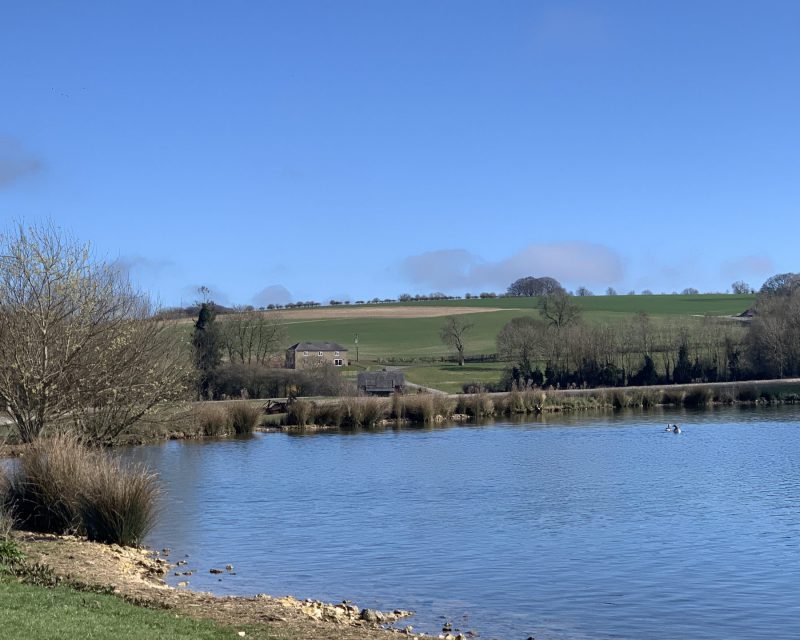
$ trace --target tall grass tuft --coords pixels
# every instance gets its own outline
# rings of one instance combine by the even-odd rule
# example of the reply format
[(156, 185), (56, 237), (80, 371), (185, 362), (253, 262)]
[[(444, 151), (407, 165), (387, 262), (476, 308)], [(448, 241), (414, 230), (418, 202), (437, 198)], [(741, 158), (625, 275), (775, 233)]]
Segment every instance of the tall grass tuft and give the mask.
[(90, 483), (81, 496), (80, 503), (83, 524), (87, 537), (93, 541), (131, 546), (139, 545), (155, 524), (159, 492), (155, 474), (140, 465), (124, 467), (118, 459), (105, 452), (95, 452), (97, 456)]
[(204, 436), (211, 437), (218, 437), (227, 434), (231, 428), (231, 421), (229, 413), (223, 408), (219, 406), (202, 405), (198, 411), (197, 417), (197, 421)]
[(228, 413), (232, 427), (237, 435), (241, 435), (252, 434), (255, 428), (260, 423), (261, 411), (257, 406), (250, 405), (244, 401), (238, 401), (228, 406)]
[(92, 452), (80, 444), (76, 438), (58, 434), (50, 439), (39, 439), (33, 442), (25, 456), (19, 459), (18, 465), (8, 478), (3, 503), (13, 511), (15, 519), (23, 529), (57, 534), (76, 533), (82, 529), (80, 497), (87, 486), (94, 462)]
[(344, 413), (342, 425), (355, 428), (372, 426), (389, 415), (391, 409), (389, 401), (383, 398), (355, 397), (348, 397), (343, 400)]
[(685, 392), (681, 389), (669, 388), (669, 387), (663, 390), (663, 403), (668, 405), (672, 405), (681, 406), (684, 400)]
[(303, 427), (309, 425), (314, 417), (315, 411), (314, 403), (304, 400), (297, 399), (287, 405), (287, 420), (289, 424)]
[(713, 390), (707, 387), (696, 386), (688, 389), (683, 399), (683, 405), (693, 407), (706, 406), (712, 403), (714, 396)]
[(320, 426), (329, 426), (340, 427), (344, 421), (345, 415), (345, 408), (341, 402), (337, 401), (316, 405), (314, 405), (314, 414), (313, 422)]
[(403, 396), (403, 411), (405, 415), (411, 422), (420, 423), (425, 423), (432, 422), (435, 416), (435, 408), (432, 394), (425, 393)]
[(126, 467), (108, 451), (86, 448), (75, 437), (60, 435), (46, 440), (42, 439), (35, 441), (10, 474), (0, 500), (6, 510), (11, 510), (16, 521), (21, 528), (48, 533), (85, 533), (91, 540), (128, 545), (139, 544), (155, 523), (158, 489), (155, 476), (141, 466)]
[(740, 385), (737, 390), (737, 399), (741, 402), (755, 402), (760, 396), (760, 392), (758, 387), (754, 385)]
[(14, 525), (14, 518), (8, 505), (6, 505), (2, 499), (6, 494), (8, 489), (8, 481), (2, 467), (0, 467), (0, 542), (8, 540), (10, 532)]

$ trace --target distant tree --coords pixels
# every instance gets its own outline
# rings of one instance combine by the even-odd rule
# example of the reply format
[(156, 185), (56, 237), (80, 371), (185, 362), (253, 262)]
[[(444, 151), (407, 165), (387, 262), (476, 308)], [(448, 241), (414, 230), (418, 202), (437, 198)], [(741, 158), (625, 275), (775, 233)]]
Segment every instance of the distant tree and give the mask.
[(576, 323), (580, 318), (581, 310), (574, 301), (572, 296), (562, 289), (540, 297), (539, 310), (542, 317), (552, 326), (559, 330), (564, 327)]
[(576, 291), (576, 295), (581, 297), (594, 296), (593, 292), (586, 287), (584, 286), (580, 286)]
[(463, 318), (456, 316), (448, 316), (445, 320), (445, 324), (440, 330), (440, 337), (443, 343), (455, 349), (458, 356), (459, 366), (464, 366), (465, 335), (473, 326), (473, 324), (464, 320)]
[(616, 290), (612, 287), (608, 287), (606, 290), (606, 295), (609, 296), (614, 296), (618, 295)]
[(691, 287), (689, 287), (684, 289), (681, 293), (681, 295), (697, 295), (700, 293), (698, 289)]
[(513, 362), (519, 376), (525, 379), (532, 379), (535, 364), (545, 351), (548, 340), (547, 338), (548, 330), (546, 323), (541, 320), (528, 316), (513, 318), (499, 332), (496, 341), (498, 353), (503, 359)]
[(214, 373), (220, 364), (223, 344), (220, 333), (215, 323), (215, 310), (213, 301), (205, 301), (201, 303), (199, 314), (194, 326), (192, 337), (195, 367), (198, 373), (198, 393), (201, 398), (208, 398), (211, 394), (211, 386)]
[(676, 363), (673, 370), (673, 382), (677, 384), (686, 383), (690, 382), (692, 378), (692, 365), (688, 356), (688, 346), (685, 341), (680, 344)]
[(652, 291), (648, 289), (644, 289), (643, 291), (642, 289), (641, 295), (653, 295), (653, 293)]
[(507, 295), (512, 296), (540, 296), (549, 294), (559, 290), (564, 290), (559, 282), (553, 278), (547, 277), (537, 278), (533, 276), (527, 276), (514, 281), (508, 288)]
[(225, 317), (220, 323), (218, 329), (220, 341), (229, 361), (233, 363), (240, 363), (249, 365), (258, 364), (264, 365), (268, 363), (271, 357), (282, 350), (286, 337), (285, 326), (282, 317), (279, 313), (272, 313), (268, 314), (241, 309), (234, 314)]
[(731, 288), (733, 294), (744, 295), (755, 293), (751, 286), (742, 280), (739, 280), (732, 283)]
[(796, 273), (784, 273), (772, 276), (765, 281), (759, 291), (760, 294), (767, 295), (787, 295), (800, 287), (800, 274)]

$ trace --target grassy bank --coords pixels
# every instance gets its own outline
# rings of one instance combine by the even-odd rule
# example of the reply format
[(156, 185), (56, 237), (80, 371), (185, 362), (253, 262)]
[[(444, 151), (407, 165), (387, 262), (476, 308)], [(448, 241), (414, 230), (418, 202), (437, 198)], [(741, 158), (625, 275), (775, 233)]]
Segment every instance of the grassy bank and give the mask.
[[(40, 640), (82, 640), (89, 638), (100, 640), (150, 640), (157, 637), (217, 640), (236, 638), (241, 627), (234, 628), (219, 625), (211, 621), (177, 617), (173, 613), (138, 607), (112, 595), (80, 592), (66, 586), (59, 586), (51, 588), (21, 583), (9, 576), (0, 576), (0, 627), (6, 640), (28, 640), (32, 638)], [(258, 638), (276, 638), (268, 634), (257, 635), (249, 628), (246, 635)]]

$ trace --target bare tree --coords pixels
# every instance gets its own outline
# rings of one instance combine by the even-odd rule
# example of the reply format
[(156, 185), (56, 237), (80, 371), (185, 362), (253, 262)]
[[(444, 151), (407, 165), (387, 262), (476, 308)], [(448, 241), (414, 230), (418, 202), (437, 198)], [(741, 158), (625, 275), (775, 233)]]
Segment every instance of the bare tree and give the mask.
[(738, 280), (732, 283), (731, 288), (733, 294), (744, 295), (750, 294), (754, 292), (751, 286), (742, 280)]
[(539, 303), (539, 309), (542, 316), (547, 322), (558, 330), (564, 327), (577, 322), (580, 318), (581, 310), (573, 300), (571, 295), (563, 290), (557, 290), (541, 297)]
[(163, 402), (178, 396), (183, 389), (189, 366), (166, 322), (153, 320), (148, 298), (135, 290), (118, 269), (93, 259), (87, 245), (80, 244), (50, 223), (25, 227), (21, 225), (0, 237), (0, 401), (7, 409), (23, 442), (33, 441), (49, 426), (67, 427), (71, 423), (85, 440), (107, 443)]
[(464, 352), (465, 348), (464, 337), (467, 332), (473, 327), (472, 323), (466, 321), (462, 318), (457, 316), (448, 316), (445, 320), (445, 324), (440, 330), (440, 337), (443, 343), (455, 349), (457, 353), (460, 367), (464, 365)]
[(275, 312), (262, 312), (238, 308), (235, 313), (225, 318), (221, 323), (222, 342), (227, 356), (230, 362), (246, 364), (267, 364), (272, 356), (281, 351), (286, 338), (285, 326), (281, 315)]

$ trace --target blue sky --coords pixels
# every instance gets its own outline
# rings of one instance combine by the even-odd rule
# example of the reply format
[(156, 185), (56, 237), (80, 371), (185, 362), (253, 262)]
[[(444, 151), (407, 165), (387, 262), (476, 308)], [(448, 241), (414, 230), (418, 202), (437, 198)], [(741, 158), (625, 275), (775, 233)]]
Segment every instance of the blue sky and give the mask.
[(800, 3), (792, 1), (485, 1), (99, 2), (0, 3), (0, 222), (52, 220), (92, 246), (100, 256), (126, 264), (133, 278), (166, 305), (192, 302), (198, 285), (207, 285), (221, 302), (245, 304), (308, 299), (394, 297), (402, 293), (502, 291), (516, 276), (554, 275), (570, 288), (671, 291), (687, 287), (723, 291), (738, 278), (757, 286), (772, 273), (799, 270), (795, 249), (800, 201)]

